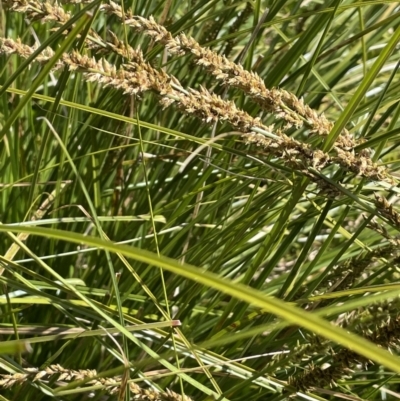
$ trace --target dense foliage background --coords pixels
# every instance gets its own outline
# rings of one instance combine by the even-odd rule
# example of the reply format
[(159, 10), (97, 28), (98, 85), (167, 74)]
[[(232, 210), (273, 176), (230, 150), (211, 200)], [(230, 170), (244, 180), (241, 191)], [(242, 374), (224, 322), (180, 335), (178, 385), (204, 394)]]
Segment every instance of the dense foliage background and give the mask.
[(3, 0), (0, 6), (0, 223), (0, 400), (185, 400), (274, 400), (392, 400), (400, 398), (398, 353), (400, 326), (398, 313), (400, 224), (398, 200), (399, 71), (400, 8), (397, 1), (195, 0), (135, 0), (121, 4), (67, 0), (61, 4), (39, 0)]

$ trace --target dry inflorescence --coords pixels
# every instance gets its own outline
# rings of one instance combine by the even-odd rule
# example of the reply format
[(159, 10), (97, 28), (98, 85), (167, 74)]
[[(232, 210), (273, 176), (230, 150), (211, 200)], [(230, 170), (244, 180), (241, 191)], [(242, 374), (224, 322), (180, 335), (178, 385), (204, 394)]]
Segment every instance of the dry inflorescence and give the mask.
[[(16, 40), (5, 38), (0, 38), (0, 54), (3, 53), (7, 55), (13, 54), (17, 54), (23, 58), (27, 58), (31, 56), (35, 52), (39, 46), (37, 44), (30, 46), (23, 44), (19, 38)], [(44, 64), (48, 62), (50, 58), (54, 56), (54, 51), (50, 47), (46, 47), (35, 59), (35, 61), (41, 64)], [(57, 69), (62, 68), (63, 64), (59, 59), (54, 68)]]
[(70, 18), (70, 13), (66, 11), (56, 3), (55, 4), (51, 4), (47, 2), (42, 2), (34, 0), (3, 0), (3, 5), (9, 9), (17, 12), (24, 13), (29, 19), (34, 20), (39, 20), (43, 22), (57, 22), (63, 24), (67, 22)]
[[(292, 155), (288, 158), (293, 162), (296, 156), (302, 156), (302, 159), (309, 159), (307, 166), (311, 166), (319, 170), (326, 165), (337, 164), (356, 174), (371, 180), (383, 181), (387, 181), (393, 184), (396, 182), (389, 174), (385, 167), (376, 165), (368, 156), (362, 155), (356, 155), (351, 151), (345, 151), (336, 147), (337, 155), (331, 156), (320, 150), (313, 150), (310, 145), (302, 144), (301, 148), (294, 145), (300, 142), (281, 134), (284, 139), (283, 144), (284, 146), (281, 150), (282, 154)], [(252, 143), (267, 149), (271, 146), (271, 140), (263, 135), (255, 133), (245, 134), (246, 142)]]
[[(7, 374), (0, 375), (0, 388), (9, 388), (15, 385), (20, 385), (25, 382), (29, 381), (33, 382), (58, 375), (57, 381), (79, 381), (93, 378), (86, 383), (92, 386), (101, 385), (108, 393), (113, 394), (119, 392), (122, 381), (122, 377), (108, 378), (96, 378), (98, 374), (96, 370), (84, 369), (74, 370), (65, 368), (56, 363), (41, 370), (37, 368), (26, 368), (23, 373)], [(133, 400), (140, 401), (191, 401), (190, 397), (180, 395), (168, 389), (164, 392), (158, 392), (152, 389), (145, 389), (133, 382), (129, 382), (129, 387), (130, 391), (133, 395)]]
[[(89, 82), (96, 82), (122, 90), (127, 94), (139, 94), (152, 89), (161, 96), (161, 104), (165, 107), (174, 103), (187, 114), (195, 115), (207, 123), (219, 121), (226, 121), (240, 131), (245, 133), (254, 128), (259, 128), (268, 132), (270, 129), (262, 124), (258, 118), (254, 118), (245, 112), (238, 109), (234, 103), (222, 99), (203, 88), (199, 91), (192, 90), (186, 91), (181, 88), (179, 82), (161, 70), (156, 70), (143, 60), (141, 52), (131, 52), (131, 56), (135, 58), (134, 62), (128, 63), (119, 69), (104, 60), (97, 61), (93, 58), (88, 57), (75, 52), (71, 54), (63, 54), (62, 59), (57, 63), (56, 68), (66, 64), (71, 71), (81, 71)], [(291, 165), (299, 169), (300, 165), (304, 170), (310, 164), (318, 170), (325, 166), (330, 160), (329, 156), (320, 151), (313, 151), (309, 145), (301, 143), (278, 132), (273, 141), (260, 134), (245, 134), (246, 140), (261, 146), (270, 153), (284, 159)], [(3, 39), (1, 46), (1, 52), (8, 54), (16, 53), (27, 58), (34, 50), (29, 51), (29, 46), (22, 45), (20, 41), (13, 41), (9, 39)], [(51, 57), (53, 52), (46, 48), (47, 57)], [(39, 61), (46, 62), (46, 57), (42, 56)], [(173, 88), (180, 87), (180, 91)]]
[(400, 229), (400, 213), (397, 212), (394, 208), (392, 204), (383, 196), (376, 194), (375, 195), (375, 204), (379, 212), (385, 217), (395, 226)]
[[(287, 127), (294, 126), (298, 128), (305, 124), (311, 132), (323, 136), (327, 136), (333, 127), (333, 123), (327, 120), (324, 115), (320, 115), (293, 94), (284, 90), (275, 88), (267, 89), (262, 78), (255, 73), (246, 70), (240, 65), (234, 63), (208, 48), (202, 46), (194, 39), (182, 33), (174, 38), (170, 32), (151, 17), (149, 19), (133, 15), (128, 11), (123, 13), (121, 7), (110, 0), (109, 4), (102, 5), (101, 9), (106, 12), (117, 16), (127, 25), (138, 31), (150, 36), (153, 40), (166, 46), (170, 53), (175, 55), (192, 54), (197, 59), (197, 64), (205, 68), (216, 78), (226, 85), (240, 88), (263, 108), (271, 112), (277, 117), (286, 121)], [(345, 128), (337, 139), (333, 148), (336, 154), (332, 161), (339, 164), (354, 173), (373, 180), (386, 180), (392, 183), (396, 182), (389, 175), (384, 167), (376, 165), (371, 159), (368, 151), (362, 151), (356, 155), (353, 148), (358, 144)], [(252, 134), (250, 138), (250, 142), (266, 145), (268, 140)], [(313, 158), (314, 165), (318, 164), (317, 160)], [(322, 158), (326, 159), (320, 151)], [(304, 151), (304, 146), (300, 153)]]
[[(207, 48), (200, 46), (194, 39), (181, 34), (175, 39), (163, 26), (156, 23), (152, 17), (148, 19), (123, 12), (116, 3), (111, 2), (102, 6), (102, 10), (123, 19), (125, 23), (138, 31), (146, 33), (154, 40), (165, 45), (171, 53), (179, 55), (189, 52), (195, 56), (198, 64), (204, 66), (218, 79), (229, 85), (240, 88), (277, 116), (284, 119), (288, 124), (299, 127), (306, 121), (311, 131), (326, 136), (333, 126), (325, 117), (319, 115), (291, 93), (278, 89), (267, 90), (263, 81), (257, 74), (244, 70), (242, 66), (236, 64)], [(111, 65), (103, 60), (103, 70), (97, 74), (84, 72), (87, 79), (120, 89), (129, 94), (135, 94), (148, 90), (154, 90), (163, 96), (161, 102), (165, 107), (173, 103), (186, 113), (196, 115), (206, 122), (226, 121), (242, 132), (251, 131), (255, 126), (269, 132), (259, 120), (236, 108), (235, 103), (225, 101), (203, 89), (199, 91), (190, 90), (184, 91), (181, 85), (174, 78), (164, 75), (144, 62), (142, 54), (122, 42), (110, 31), (111, 41), (106, 42), (92, 30), (87, 41), (90, 49), (105, 53), (111, 51), (136, 63), (133, 69), (131, 63), (124, 65), (125, 70), (130, 70), (130, 81), (126, 82), (126, 75), (122, 68), (117, 73), (125, 79), (124, 83), (106, 77), (106, 73), (117, 72)], [(273, 136), (273, 140), (259, 133), (243, 134), (246, 141), (263, 147), (268, 153), (284, 159), (287, 164), (318, 182), (318, 186), (338, 197), (338, 192), (325, 182), (314, 176), (307, 169), (311, 166), (318, 170), (330, 164), (337, 164), (356, 174), (371, 180), (395, 182), (384, 167), (376, 165), (365, 150), (356, 155), (352, 148), (357, 144), (345, 130), (339, 137), (334, 146), (335, 155), (331, 156), (319, 150), (313, 150), (310, 145), (295, 140), (280, 132)], [(41, 3), (35, 0), (7, 0), (6, 5), (11, 9), (21, 12), (25, 11), (33, 17), (42, 21), (65, 22), (69, 17), (57, 4)], [(155, 83), (160, 78), (164, 79), (162, 83), (173, 79), (181, 89), (177, 93), (169, 87), (167, 91), (160, 92)], [(21, 42), (20, 47), (13, 51), (23, 56)], [(145, 86), (145, 81), (153, 80), (152, 87)], [(70, 63), (70, 69), (76, 68)], [(35, 13), (40, 8), (41, 13)], [(148, 70), (144, 75), (142, 70)]]
[[(220, 55), (208, 48), (202, 46), (194, 39), (182, 33), (175, 37), (161, 25), (156, 22), (152, 16), (148, 19), (140, 16), (132, 15), (128, 10), (124, 13), (119, 5), (111, 1), (107, 4), (102, 5), (101, 9), (120, 18), (124, 23), (139, 32), (145, 33), (155, 41), (165, 45), (169, 52), (176, 55), (191, 54), (196, 58), (197, 64), (205, 68), (216, 78), (226, 85), (240, 88), (263, 108), (286, 122), (288, 126), (300, 127), (306, 125), (312, 133), (324, 136), (328, 135), (333, 126), (324, 115), (320, 115), (293, 94), (284, 90), (275, 88), (267, 89), (262, 78), (255, 73), (246, 70), (241, 66)], [(357, 143), (347, 130), (344, 130), (336, 141), (335, 146), (347, 150), (352, 149)]]
[[(150, 90), (156, 92), (160, 97), (160, 103), (165, 107), (173, 104), (186, 114), (196, 116), (206, 123), (217, 122), (227, 122), (236, 129), (244, 133), (244, 137), (247, 143), (252, 143), (263, 147), (266, 152), (282, 159), (288, 165), (309, 176), (308, 168), (311, 167), (319, 171), (324, 167), (336, 163), (359, 175), (372, 180), (385, 180), (393, 183), (392, 179), (384, 167), (378, 166), (369, 158), (362, 156), (355, 157), (351, 152), (340, 150), (337, 156), (331, 156), (319, 150), (313, 150), (310, 145), (301, 142), (289, 137), (280, 130), (271, 135), (271, 127), (267, 127), (262, 124), (259, 118), (254, 118), (244, 111), (237, 108), (234, 102), (225, 100), (203, 88), (199, 91), (192, 89), (186, 90), (182, 87), (177, 79), (161, 70), (157, 70), (144, 60), (141, 52), (128, 49), (132, 61), (123, 65), (118, 69), (104, 59), (96, 60), (75, 51), (70, 54), (63, 54), (55, 68), (60, 68), (61, 65), (67, 65), (70, 70), (82, 72), (86, 80), (90, 82), (96, 82), (122, 91), (126, 94), (137, 95)], [(11, 54), (15, 53), (25, 58), (29, 55), (29, 47), (11, 39), (0, 39), (0, 53)], [(51, 55), (51, 49), (46, 49), (47, 54)], [(253, 132), (248, 131), (264, 132), (266, 135)], [(41, 62), (46, 60), (42, 55)], [(35, 51), (32, 47), (31, 54)]]
[[(23, 13), (30, 19), (34, 21), (49, 22), (55, 23), (59, 25), (65, 24), (71, 17), (70, 12), (65, 12), (63, 8), (56, 3), (52, 4), (35, 0), (5, 0), (4, 5), (8, 9), (16, 12)], [(91, 29), (85, 41), (88, 48), (102, 54), (113, 52), (129, 60), (133, 58), (134, 50), (128, 45), (119, 40), (113, 32), (108, 32), (111, 38), (111, 42), (104, 41), (96, 32)], [(92, 1), (73, 0), (68, 0), (67, 3), (79, 4), (82, 3), (88, 3)]]

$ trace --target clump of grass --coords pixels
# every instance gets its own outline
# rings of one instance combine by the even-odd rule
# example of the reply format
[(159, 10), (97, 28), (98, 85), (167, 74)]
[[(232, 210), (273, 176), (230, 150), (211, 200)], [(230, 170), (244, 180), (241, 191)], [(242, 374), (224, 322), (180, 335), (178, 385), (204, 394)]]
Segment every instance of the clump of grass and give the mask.
[[(61, 4), (35, 0), (5, 0), (6, 25), (0, 21), (0, 55), (3, 110), (0, 114), (0, 128), (4, 137), (0, 215), (2, 224), (0, 272), (3, 293), (0, 297), (4, 333), (14, 332), (0, 348), (17, 350), (14, 358), (0, 356), (1, 386), (9, 398), (33, 399), (39, 390), (57, 397), (65, 383), (72, 398), (95, 389), (123, 399), (177, 401), (210, 399), (239, 400), (244, 398), (280, 400), (287, 395), (312, 399), (360, 398), (377, 400), (386, 390), (395, 394), (399, 358), (382, 350), (398, 350), (399, 322), (395, 291), (398, 279), (399, 213), (396, 208), (398, 108), (393, 50), (400, 31), (395, 25), (398, 12), (394, 4), (336, 5), (309, 10), (297, 0), (272, 5), (267, 14), (264, 2), (137, 2), (133, 5), (66, 0)], [(122, 341), (90, 335), (93, 328), (105, 323), (119, 329)], [(95, 4), (98, 8), (79, 33), (70, 20)], [(62, 344), (56, 332), (66, 327), (86, 334)], [(173, 316), (182, 320), (182, 327), (165, 330), (153, 324)], [(23, 70), (17, 65), (32, 56), (46, 39), (48, 44)], [(107, 247), (106, 239), (139, 246), (132, 249)], [(123, 376), (102, 377), (102, 372), (124, 366)], [(149, 328), (133, 334), (123, 329), (127, 322)], [(20, 95), (32, 102), (15, 116)], [(32, 341), (33, 354), (21, 355), (21, 345)], [(71, 48), (66, 52), (56, 51), (66, 36)], [(37, 72), (55, 60), (48, 78)], [(72, 244), (78, 233), (87, 237), (78, 248)], [(29, 331), (39, 337), (19, 342)], [(22, 223), (26, 232), (13, 236)], [(102, 243), (91, 239), (100, 231)], [(45, 224), (65, 231), (45, 230)], [(6, 79), (17, 70), (17, 80)], [(28, 91), (33, 80), (37, 92)]]

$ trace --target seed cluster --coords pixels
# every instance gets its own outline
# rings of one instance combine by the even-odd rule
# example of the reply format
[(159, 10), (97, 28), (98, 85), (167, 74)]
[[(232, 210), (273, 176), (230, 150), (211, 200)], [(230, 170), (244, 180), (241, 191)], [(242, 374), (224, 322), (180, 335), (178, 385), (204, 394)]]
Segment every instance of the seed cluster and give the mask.
[(48, 2), (42, 2), (34, 0), (3, 0), (3, 5), (7, 7), (11, 10), (17, 12), (24, 13), (26, 17), (34, 21), (39, 20), (42, 22), (56, 22), (62, 24), (66, 23), (71, 17), (70, 13), (65, 11), (64, 9), (56, 4), (52, 4)]
[(385, 217), (395, 226), (399, 228), (400, 228), (400, 213), (396, 211), (394, 207), (385, 197), (381, 195), (375, 194), (375, 203), (378, 210), (381, 214)]
[[(281, 89), (267, 89), (262, 78), (255, 73), (247, 71), (240, 65), (233, 63), (224, 56), (219, 55), (210, 49), (202, 46), (194, 39), (182, 33), (175, 38), (164, 27), (160, 25), (151, 17), (147, 19), (140, 16), (135, 16), (128, 12), (124, 14), (120, 6), (111, 1), (107, 4), (102, 5), (101, 9), (106, 12), (117, 16), (129, 26), (140, 32), (150, 36), (153, 40), (162, 44), (174, 55), (192, 54), (195, 58), (198, 65), (202, 66), (225, 85), (236, 87), (242, 90), (264, 108), (268, 111), (273, 113), (275, 117), (285, 120), (288, 126), (294, 126), (298, 128), (306, 124), (312, 132), (324, 136), (328, 134), (333, 126), (324, 115), (320, 115), (293, 94)], [(352, 148), (357, 144), (346, 129), (337, 141), (337, 146), (346, 149)]]
[[(225, 121), (244, 134), (246, 142), (262, 146), (266, 152), (282, 159), (286, 164), (308, 176), (313, 176), (306, 170), (311, 167), (319, 171), (326, 166), (336, 164), (355, 174), (371, 180), (386, 181), (392, 184), (396, 182), (384, 167), (374, 163), (365, 149), (356, 155), (353, 149), (357, 143), (345, 129), (339, 137), (333, 149), (334, 155), (330, 155), (291, 138), (279, 130), (273, 135), (274, 141), (268, 138), (271, 128), (264, 127), (259, 120), (238, 109), (232, 101), (226, 101), (211, 93), (205, 87), (199, 91), (189, 88), (185, 90), (176, 78), (154, 68), (144, 61), (142, 53), (126, 45), (111, 33), (111, 41), (105, 43), (96, 33), (91, 31), (92, 41), (89, 48), (115, 52), (131, 61), (118, 69), (105, 60), (97, 61), (76, 53), (62, 56), (70, 69), (82, 72), (89, 81), (123, 90), (127, 94), (138, 94), (152, 89), (161, 96), (160, 102), (164, 107), (174, 104), (184, 113), (195, 115), (207, 123), (219, 121)], [(325, 137), (334, 125), (293, 94), (277, 88), (267, 89), (262, 79), (256, 73), (248, 71), (208, 48), (202, 46), (195, 40), (182, 33), (174, 38), (170, 32), (151, 17), (149, 19), (133, 15), (128, 11), (124, 14), (120, 6), (111, 1), (101, 6), (101, 10), (108, 14), (115, 15), (135, 30), (149, 36), (156, 42), (163, 44), (174, 55), (193, 54), (199, 65), (205, 68), (217, 79), (226, 85), (239, 88), (278, 118), (286, 120), (287, 128), (291, 126), (300, 127), (306, 123), (311, 132)], [(6, 5), (15, 11), (33, 13), (32, 18), (40, 18), (36, 10), (41, 3), (34, 0), (7, 0)], [(41, 9), (43, 21), (65, 22), (70, 14), (62, 14), (60, 6), (47, 3)], [(18, 40), (12, 45), (9, 39), (3, 39), (0, 51), (7, 54), (16, 53), (24, 57), (28, 52)], [(314, 181), (326, 192), (327, 183), (313, 177)], [(260, 128), (265, 135), (250, 133), (255, 128)], [(171, 80), (175, 85), (172, 89)], [(59, 15), (64, 15), (61, 21)], [(332, 194), (337, 192), (331, 189)]]
[[(101, 385), (110, 394), (114, 394), (119, 393), (122, 381), (121, 377), (109, 378), (96, 378), (98, 374), (96, 370), (84, 369), (75, 370), (71, 369), (67, 369), (58, 364), (53, 364), (44, 369), (32, 368), (26, 368), (23, 373), (7, 374), (0, 375), (0, 387), (9, 388), (15, 385), (20, 385), (28, 381), (33, 382), (46, 379), (56, 375), (58, 382), (65, 382), (80, 381), (86, 379), (94, 378), (86, 383), (92, 386)], [(168, 389), (164, 392), (158, 392), (152, 389), (146, 389), (141, 387), (135, 383), (129, 382), (129, 389), (133, 396), (132, 400), (145, 401), (191, 401), (191, 398), (185, 396), (183, 397)]]

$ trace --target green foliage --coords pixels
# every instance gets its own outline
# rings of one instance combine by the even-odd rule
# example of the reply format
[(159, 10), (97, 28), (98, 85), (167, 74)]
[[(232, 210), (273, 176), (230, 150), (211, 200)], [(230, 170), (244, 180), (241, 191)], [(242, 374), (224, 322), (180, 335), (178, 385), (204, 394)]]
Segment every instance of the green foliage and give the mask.
[(396, 1), (337, 1), (141, 0), (120, 4), (68, 0), (60, 4), (33, 0), (6, 0), (0, 12), (0, 180), (0, 400), (81, 399), (219, 400), (347, 399), (370, 400), (398, 398), (400, 318), (398, 314), (400, 223), (397, 187), (399, 114), (398, 52), (400, 11)]

